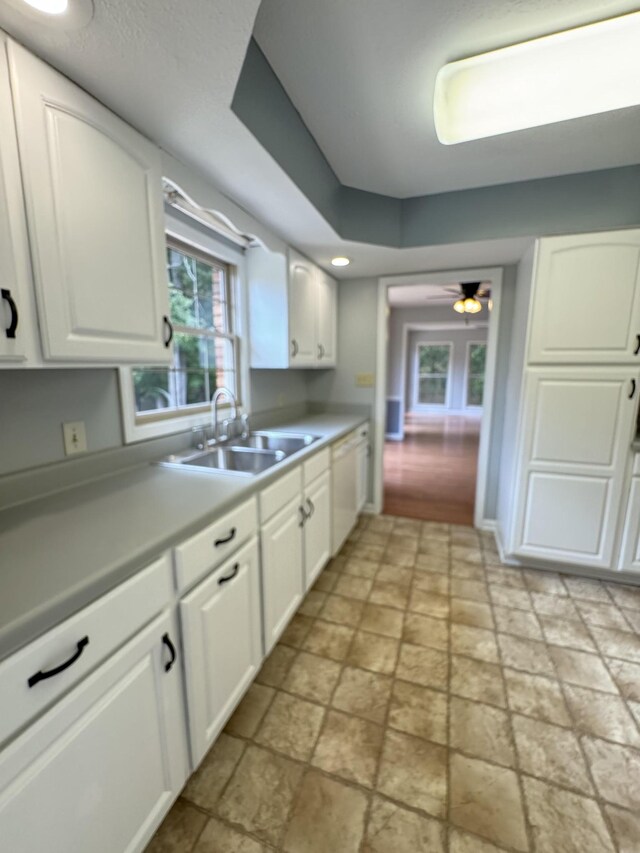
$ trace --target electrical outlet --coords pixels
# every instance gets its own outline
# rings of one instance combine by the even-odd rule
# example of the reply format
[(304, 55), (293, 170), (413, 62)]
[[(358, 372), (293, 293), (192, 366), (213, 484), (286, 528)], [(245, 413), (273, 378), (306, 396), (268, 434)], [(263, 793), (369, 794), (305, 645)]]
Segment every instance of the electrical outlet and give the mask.
[(374, 384), (374, 373), (360, 373), (356, 375), (356, 386), (361, 387), (372, 387)]
[(62, 423), (63, 431), (65, 453), (67, 456), (85, 452), (87, 451), (87, 446), (85, 426), (84, 422)]

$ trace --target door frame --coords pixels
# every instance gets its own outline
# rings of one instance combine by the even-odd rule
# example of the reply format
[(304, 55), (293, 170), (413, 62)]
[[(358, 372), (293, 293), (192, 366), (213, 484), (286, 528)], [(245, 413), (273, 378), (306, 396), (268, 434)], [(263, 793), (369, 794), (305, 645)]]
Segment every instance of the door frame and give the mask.
[(389, 305), (388, 300), (388, 289), (393, 286), (408, 285), (440, 284), (444, 281), (465, 279), (489, 281), (491, 287), (492, 309), (489, 317), (484, 402), (481, 421), (474, 517), (474, 527), (483, 528), (486, 521), (484, 516), (491, 431), (492, 430), (498, 335), (502, 297), (503, 267), (482, 267), (480, 268), (444, 270), (432, 272), (385, 276), (379, 278), (378, 285), (375, 402), (375, 447), (373, 465), (373, 508), (375, 512), (382, 512), (383, 502), (383, 459), (385, 436)]

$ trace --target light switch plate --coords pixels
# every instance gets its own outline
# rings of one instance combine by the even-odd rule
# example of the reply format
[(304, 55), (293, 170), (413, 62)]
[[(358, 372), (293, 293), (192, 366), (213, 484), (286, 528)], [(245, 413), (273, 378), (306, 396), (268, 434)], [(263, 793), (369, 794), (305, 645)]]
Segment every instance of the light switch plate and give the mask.
[(361, 387), (372, 387), (374, 384), (374, 373), (360, 373), (356, 375), (356, 386)]
[(85, 426), (84, 422), (62, 423), (63, 431), (65, 453), (67, 456), (85, 452), (87, 451), (87, 447)]

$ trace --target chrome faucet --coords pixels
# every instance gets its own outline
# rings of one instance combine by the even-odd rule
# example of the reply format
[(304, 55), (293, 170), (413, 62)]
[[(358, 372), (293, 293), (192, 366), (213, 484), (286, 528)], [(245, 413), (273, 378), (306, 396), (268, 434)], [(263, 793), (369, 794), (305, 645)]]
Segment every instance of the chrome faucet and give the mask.
[(218, 402), (221, 396), (227, 396), (232, 406), (232, 412), (233, 416), (231, 420), (234, 421), (237, 419), (237, 404), (234, 395), (229, 389), (224, 386), (220, 386), (214, 393), (211, 400), (211, 411), (213, 435), (215, 440), (220, 440), (218, 417)]

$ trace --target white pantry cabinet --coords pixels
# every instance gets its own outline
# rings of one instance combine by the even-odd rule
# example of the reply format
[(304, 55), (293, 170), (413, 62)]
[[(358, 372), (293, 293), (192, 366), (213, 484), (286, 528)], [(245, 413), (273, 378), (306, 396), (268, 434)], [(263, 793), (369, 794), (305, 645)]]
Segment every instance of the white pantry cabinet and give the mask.
[(524, 405), (521, 424), (521, 459), (515, 499), (513, 536), (510, 549), (517, 556), (543, 559), (602, 568), (611, 568), (626, 475), (629, 449), (635, 428), (639, 374), (636, 368), (613, 367), (531, 368), (525, 372)]
[(262, 643), (258, 541), (255, 537), (231, 558), (202, 582), (180, 602), (192, 763), (194, 769), (198, 766), (256, 675), (262, 661)]
[(249, 292), (250, 341), (251, 368), (311, 368), (336, 367), (337, 314), (337, 282), (292, 248), (287, 252), (272, 252), (262, 247), (252, 247), (247, 253)]
[(174, 621), (167, 612), (157, 618), (0, 752), (0, 834), (2, 849), (16, 853), (40, 850), (58, 853), (134, 853), (143, 850), (188, 777), (180, 667), (163, 638), (176, 636)]
[(12, 102), (5, 38), (0, 32), (0, 148), (0, 363), (18, 364), (37, 359), (37, 324), (33, 302), (23, 195)]
[(87, 93), (20, 46), (9, 41), (8, 54), (43, 353), (47, 361), (94, 363), (168, 363), (171, 333), (165, 266), (165, 245), (161, 185), (160, 150)]
[(531, 364), (589, 363), (594, 364), (640, 364), (640, 229), (545, 238), (539, 241), (536, 256), (531, 306), (530, 339), (528, 359)]

